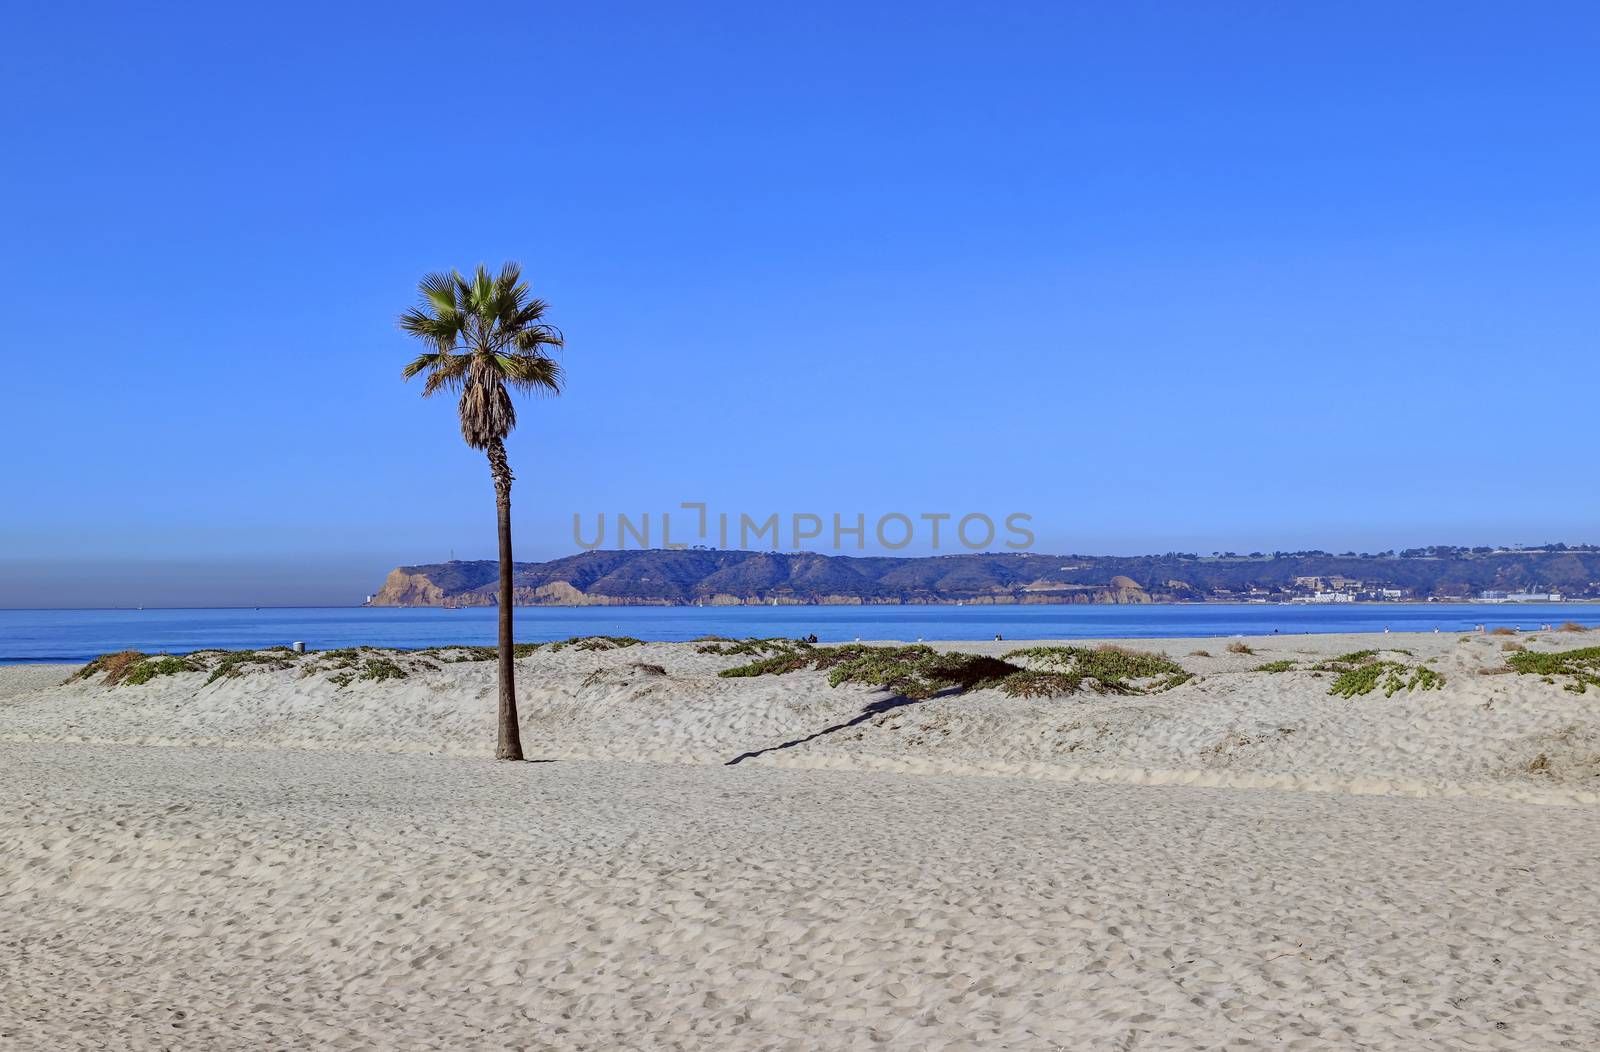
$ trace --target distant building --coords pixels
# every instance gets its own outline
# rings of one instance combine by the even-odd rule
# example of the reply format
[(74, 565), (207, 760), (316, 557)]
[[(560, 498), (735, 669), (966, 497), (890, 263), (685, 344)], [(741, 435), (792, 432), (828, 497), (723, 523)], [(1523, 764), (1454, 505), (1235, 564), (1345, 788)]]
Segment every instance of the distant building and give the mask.
[(1504, 603), (1543, 602), (1563, 602), (1563, 593), (1555, 592), (1508, 592), (1496, 590), (1487, 590), (1480, 593), (1479, 600), (1483, 602)]
[(1334, 603), (1351, 603), (1355, 601), (1355, 596), (1349, 593), (1339, 592), (1330, 592), (1320, 591), (1311, 596), (1299, 597), (1293, 597), (1290, 602), (1299, 603), (1319, 604)]

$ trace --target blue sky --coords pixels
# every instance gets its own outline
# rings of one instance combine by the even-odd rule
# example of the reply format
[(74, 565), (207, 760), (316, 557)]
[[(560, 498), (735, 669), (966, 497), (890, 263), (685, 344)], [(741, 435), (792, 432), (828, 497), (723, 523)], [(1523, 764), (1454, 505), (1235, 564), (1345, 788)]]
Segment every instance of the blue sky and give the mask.
[(427, 270), (520, 259), (567, 337), (568, 394), (526, 406), (510, 446), (519, 559), (570, 553), (572, 513), (658, 511), (694, 499), (734, 512), (1030, 512), (1039, 550), (1110, 553), (1600, 540), (1596, 477), (1600, 250), (1600, 15), (1590, 4), (1079, 4), (1075, 5), (661, 5), (349, 6), (28, 5), (9, 12), (1, 73), (6, 237), (0, 303), (13, 323), (0, 411), (7, 497), (0, 519), (0, 605), (357, 602), (396, 563), (494, 556), (492, 492), (483, 458), (460, 443), (448, 401), (422, 402), (398, 371), (413, 351), (393, 323)]

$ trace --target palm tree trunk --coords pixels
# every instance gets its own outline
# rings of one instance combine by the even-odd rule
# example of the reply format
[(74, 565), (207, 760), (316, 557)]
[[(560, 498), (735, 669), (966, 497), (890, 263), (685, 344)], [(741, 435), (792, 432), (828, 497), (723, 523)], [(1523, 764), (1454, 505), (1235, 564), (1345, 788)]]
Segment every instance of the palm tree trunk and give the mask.
[(513, 649), (513, 599), (512, 586), (513, 564), (510, 517), (510, 495), (513, 479), (502, 440), (495, 439), (486, 447), (496, 492), (499, 557), (498, 631), (498, 726), (497, 759), (521, 761), (523, 757), (515, 696)]

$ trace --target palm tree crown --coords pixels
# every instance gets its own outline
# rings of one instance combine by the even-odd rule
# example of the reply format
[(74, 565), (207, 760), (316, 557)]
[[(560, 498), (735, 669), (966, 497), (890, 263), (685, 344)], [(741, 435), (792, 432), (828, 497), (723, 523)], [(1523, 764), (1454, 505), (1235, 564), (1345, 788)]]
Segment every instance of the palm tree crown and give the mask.
[(517, 264), (507, 262), (495, 276), (480, 264), (470, 278), (457, 271), (429, 275), (420, 282), (421, 303), (401, 314), (400, 329), (425, 341), (431, 348), (404, 367), (404, 379), (427, 373), (422, 393), (426, 398), (441, 390), (460, 391), (460, 423), (463, 436), (471, 448), (486, 449), (503, 440), (515, 426), (516, 416), (508, 386), (528, 393), (559, 394), (563, 370), (544, 350), (564, 344), (561, 331), (541, 320), (549, 306), (543, 300), (532, 296)]

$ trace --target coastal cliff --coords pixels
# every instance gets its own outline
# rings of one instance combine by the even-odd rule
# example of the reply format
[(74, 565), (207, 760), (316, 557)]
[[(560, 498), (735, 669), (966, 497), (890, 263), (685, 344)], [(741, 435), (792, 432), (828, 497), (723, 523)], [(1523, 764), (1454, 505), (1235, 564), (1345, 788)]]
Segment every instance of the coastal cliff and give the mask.
[[(971, 602), (977, 604), (1150, 602), (1150, 596), (1138, 583), (1123, 575), (1099, 582), (1056, 580), (1050, 576), (1057, 559), (1019, 554), (977, 554), (924, 558), (852, 557), (739, 551), (651, 550), (643, 551), (594, 551), (545, 563), (516, 563), (512, 590), (518, 605), (755, 605), (818, 604), (831, 605)], [(497, 567), (493, 561), (454, 562), (396, 567), (369, 603), (374, 606), (490, 606), (496, 603)]]
[[(1554, 546), (1541, 550), (1423, 549), (1397, 554), (1335, 556), (1324, 552), (1202, 556), (1187, 554), (1121, 557), (1019, 553), (970, 553), (925, 557), (848, 556), (698, 549), (587, 552), (546, 562), (514, 564), (513, 593), (518, 605), (976, 604), (1132, 604), (1149, 602), (1283, 600), (1336, 593), (1354, 598), (1421, 599), (1476, 598), (1481, 590), (1562, 592), (1568, 599), (1600, 597), (1600, 550)], [(374, 606), (493, 606), (496, 601), (498, 564), (484, 559), (396, 567), (369, 603)]]

